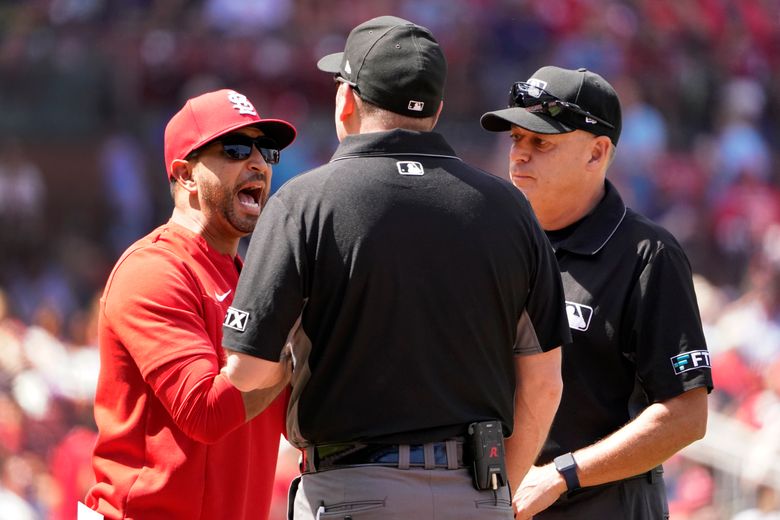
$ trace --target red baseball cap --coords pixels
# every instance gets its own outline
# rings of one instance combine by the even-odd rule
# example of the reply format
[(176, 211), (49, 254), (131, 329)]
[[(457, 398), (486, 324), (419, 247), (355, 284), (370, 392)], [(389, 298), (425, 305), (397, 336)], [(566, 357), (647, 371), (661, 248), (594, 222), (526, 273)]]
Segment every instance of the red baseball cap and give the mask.
[(262, 130), (265, 135), (275, 140), (281, 150), (293, 142), (296, 136), (296, 128), (285, 120), (261, 118), (253, 105), (244, 95), (230, 89), (223, 89), (206, 93), (188, 100), (180, 111), (173, 116), (166, 126), (164, 140), (166, 170), (170, 180), (172, 173), (172, 162), (177, 159), (184, 159), (189, 153), (222, 135), (243, 127), (254, 126)]

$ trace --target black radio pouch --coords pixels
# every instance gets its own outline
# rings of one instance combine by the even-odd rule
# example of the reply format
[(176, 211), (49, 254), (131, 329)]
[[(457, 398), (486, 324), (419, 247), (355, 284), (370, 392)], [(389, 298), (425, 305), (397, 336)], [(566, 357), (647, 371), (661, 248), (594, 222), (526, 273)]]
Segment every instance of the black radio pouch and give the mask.
[(468, 427), (469, 448), (471, 453), (473, 482), (476, 489), (481, 490), (495, 490), (507, 484), (507, 476), (505, 464), (505, 453), (502, 426), (500, 421), (485, 421), (472, 423)]

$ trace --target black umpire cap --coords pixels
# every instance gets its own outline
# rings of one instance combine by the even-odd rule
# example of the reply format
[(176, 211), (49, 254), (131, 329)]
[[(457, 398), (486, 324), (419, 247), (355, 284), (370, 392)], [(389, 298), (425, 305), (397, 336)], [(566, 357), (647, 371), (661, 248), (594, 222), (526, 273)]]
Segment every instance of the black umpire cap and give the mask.
[(617, 145), (622, 125), (620, 101), (614, 88), (601, 76), (584, 68), (572, 70), (547, 65), (538, 70), (526, 81), (513, 84), (509, 94), (509, 108), (485, 113), (480, 120), (481, 124), (486, 130), (499, 132), (510, 130), (513, 125), (541, 134), (555, 134), (566, 133), (579, 129), (598, 135), (608, 136), (614, 145)]
[(343, 52), (328, 55), (319, 60), (317, 65), (320, 70), (336, 74), (341, 80), (351, 85), (361, 98), (377, 106), (402, 115), (421, 118), (435, 115), (442, 100), (447, 70), (447, 65), (442, 49), (429, 30), (406, 20), (392, 16), (381, 16), (362, 23), (350, 32)]

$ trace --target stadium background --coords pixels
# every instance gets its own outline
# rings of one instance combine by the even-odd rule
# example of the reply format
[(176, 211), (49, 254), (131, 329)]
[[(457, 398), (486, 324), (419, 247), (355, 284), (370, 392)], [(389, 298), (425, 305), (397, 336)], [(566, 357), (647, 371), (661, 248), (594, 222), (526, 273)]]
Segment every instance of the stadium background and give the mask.
[[(293, 120), (301, 134), (274, 171), (274, 185), (327, 159), (336, 145), (332, 120), (333, 81), (315, 69), (317, 57), (342, 49), (345, 36), (353, 25), (378, 14), (396, 14), (430, 27), (445, 48), (450, 68), (444, 111), (439, 127), (465, 159), (497, 175), (506, 176), (509, 140), (480, 130), (478, 119), (483, 112), (504, 106), (508, 86), (545, 64), (589, 68), (604, 75), (620, 91), (624, 112), (624, 131), (610, 175), (631, 206), (667, 226), (685, 246), (693, 266), (717, 389), (712, 396), (709, 435), (665, 465), (673, 519), (727, 519), (759, 502), (778, 509), (780, 437), (780, 133), (780, 0), (374, 0), (368, 3), (351, 0), (1, 0), (0, 5), (0, 518), (75, 518), (75, 504), (90, 483), (89, 453), (94, 437), (91, 403), (98, 366), (95, 332), (95, 302), (114, 260), (129, 243), (168, 217), (171, 209), (162, 158), (162, 134), (165, 123), (190, 95), (228, 86), (249, 95), (261, 113)], [(295, 454), (283, 446), (275, 518), (281, 518), (286, 484), (295, 469)]]

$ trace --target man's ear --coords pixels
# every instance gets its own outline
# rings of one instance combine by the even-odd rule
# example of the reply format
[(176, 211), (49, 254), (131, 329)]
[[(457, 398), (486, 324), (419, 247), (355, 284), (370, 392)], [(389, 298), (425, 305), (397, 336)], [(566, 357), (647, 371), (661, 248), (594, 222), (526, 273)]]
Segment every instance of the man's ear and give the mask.
[(354, 112), (356, 108), (356, 104), (352, 87), (348, 84), (342, 83), (337, 93), (337, 105), (339, 121), (343, 122), (346, 121)]
[(185, 160), (177, 159), (171, 162), (172, 177), (176, 180), (177, 184), (187, 191), (192, 192), (197, 191), (197, 185), (194, 179), (191, 163)]
[(609, 164), (612, 146), (609, 138), (605, 136), (598, 136), (592, 141), (591, 154), (590, 158), (588, 162), (588, 166), (600, 168)]
[(432, 121), (431, 130), (433, 130), (438, 122), (438, 121), (443, 109), (443, 99), (440, 103), (436, 113), (435, 114)]

